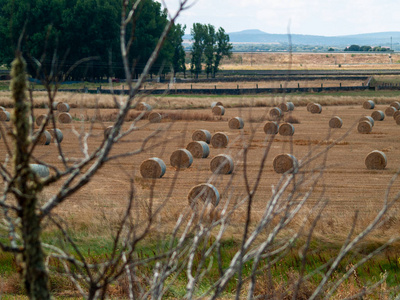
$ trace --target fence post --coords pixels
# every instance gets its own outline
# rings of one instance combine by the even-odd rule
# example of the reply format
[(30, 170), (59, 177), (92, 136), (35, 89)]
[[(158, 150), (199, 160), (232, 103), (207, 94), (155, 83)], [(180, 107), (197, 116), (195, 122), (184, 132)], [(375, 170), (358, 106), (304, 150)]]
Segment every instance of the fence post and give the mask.
[(342, 83), (340, 81), (340, 87), (342, 87)]
[(282, 84), (280, 84), (280, 88), (282, 89)]
[(300, 84), (298, 82), (298, 88), (300, 88)]

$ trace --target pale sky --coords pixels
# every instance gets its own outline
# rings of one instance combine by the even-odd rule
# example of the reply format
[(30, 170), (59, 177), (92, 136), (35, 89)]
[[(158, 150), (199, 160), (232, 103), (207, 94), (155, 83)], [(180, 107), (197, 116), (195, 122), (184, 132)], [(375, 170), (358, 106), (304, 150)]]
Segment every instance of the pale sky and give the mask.
[[(227, 33), (251, 29), (258, 29), (268, 33), (288, 33), (288, 26), (292, 34), (304, 34), (332, 36), (391, 31), (400, 31), (400, 0), (394, 0), (197, 0), (193, 7), (182, 13), (178, 19), (178, 23), (187, 25), (187, 34), (194, 23), (211, 24), (217, 28), (222, 26)], [(173, 11), (180, 0), (164, 0), (168, 7)]]

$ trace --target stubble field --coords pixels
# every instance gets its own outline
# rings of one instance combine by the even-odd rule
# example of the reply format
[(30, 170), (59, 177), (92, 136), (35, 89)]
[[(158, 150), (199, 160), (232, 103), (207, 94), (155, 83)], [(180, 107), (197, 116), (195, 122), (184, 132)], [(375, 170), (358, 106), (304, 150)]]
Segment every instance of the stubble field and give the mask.
[[(376, 121), (371, 134), (359, 134), (356, 125), (360, 117), (371, 114), (373, 110), (362, 109), (362, 102), (345, 105), (324, 105), (321, 114), (311, 114), (300, 102), (293, 112), (288, 113), (294, 120), (295, 134), (291, 137), (266, 135), (263, 130), (264, 123), (269, 119), (268, 113), (273, 103), (271, 99), (261, 97), (241, 107), (231, 99), (225, 99), (226, 113), (221, 117), (212, 116), (211, 108), (187, 109), (154, 109), (167, 117), (161, 123), (151, 124), (144, 118), (136, 123), (137, 130), (125, 137), (114, 147), (111, 156), (139, 149), (146, 137), (159, 130), (158, 134), (147, 142), (144, 151), (136, 155), (113, 159), (104, 166), (88, 185), (59, 207), (58, 213), (67, 219), (72, 219), (77, 228), (89, 226), (95, 232), (104, 226), (104, 217), (117, 220), (127, 201), (130, 178), (134, 182), (137, 204), (136, 211), (144, 216), (148, 199), (153, 199), (155, 207), (165, 205), (157, 221), (166, 230), (171, 228), (182, 211), (189, 208), (187, 197), (189, 191), (194, 185), (211, 181), (221, 193), (220, 207), (233, 199), (242, 199), (246, 195), (243, 148), (248, 147), (246, 174), (250, 183), (254, 183), (258, 175), (261, 159), (269, 143), (272, 142), (261, 177), (261, 184), (255, 196), (253, 211), (255, 220), (261, 214), (272, 193), (272, 187), (277, 185), (282, 176), (273, 170), (273, 158), (282, 153), (291, 153), (299, 160), (303, 162), (332, 146), (326, 155), (321, 155), (302, 169), (302, 176), (310, 176), (319, 172), (323, 167), (323, 174), (306, 206), (310, 209), (322, 200), (329, 202), (324, 214), (325, 224), (331, 224), (321, 230), (334, 235), (346, 234), (347, 222), (357, 210), (364, 216), (363, 222), (369, 221), (382, 206), (388, 184), (400, 165), (400, 141), (398, 137), (398, 127), (392, 117), (387, 117), (382, 121)], [(107, 108), (99, 110), (75, 107), (70, 112), (74, 119), (72, 124), (58, 124), (65, 137), (61, 145), (65, 155), (72, 161), (83, 157), (82, 139), (86, 134), (89, 153), (102, 143), (104, 129), (110, 125), (118, 110)], [(169, 163), (171, 152), (184, 147), (190, 142), (192, 133), (198, 129), (207, 129), (210, 133), (223, 132), (229, 136), (229, 147), (220, 149), (210, 146), (210, 155), (203, 159), (195, 159), (190, 169), (176, 171)], [(166, 173), (162, 178), (154, 180), (141, 178), (140, 163), (151, 156), (161, 158), (167, 165)], [(222, 153), (230, 154), (234, 159), (235, 167), (233, 174), (213, 176), (210, 170), (210, 162), (213, 157)], [(387, 154), (388, 164), (385, 170), (368, 170), (363, 160), (371, 150), (381, 150)], [(35, 153), (36, 157), (50, 164), (63, 168), (54, 143), (47, 146), (37, 146)], [(243, 130), (228, 129), (228, 119), (238, 116), (244, 120), (245, 125)], [(343, 127), (339, 129), (329, 129), (328, 122), (334, 115), (343, 119)], [(239, 225), (245, 219), (244, 208), (235, 213), (234, 224)], [(43, 191), (43, 202), (57, 191), (57, 185)], [(388, 104), (378, 104), (374, 109), (384, 111)], [(35, 109), (35, 115), (45, 114), (45, 109)], [(400, 187), (396, 181), (390, 196)], [(5, 160), (6, 150), (2, 147), (1, 158)], [(123, 127), (127, 130), (132, 120)], [(137, 116), (138, 112), (132, 112), (131, 117)], [(337, 230), (339, 225), (344, 230)]]

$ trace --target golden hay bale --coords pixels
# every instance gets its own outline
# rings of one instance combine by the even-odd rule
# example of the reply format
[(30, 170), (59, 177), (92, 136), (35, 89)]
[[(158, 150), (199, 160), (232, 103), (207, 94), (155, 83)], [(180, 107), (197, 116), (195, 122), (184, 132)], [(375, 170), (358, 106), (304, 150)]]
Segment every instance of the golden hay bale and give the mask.
[(372, 100), (368, 100), (363, 103), (363, 108), (366, 109), (374, 109), (375, 105), (375, 104)]
[(385, 111), (385, 115), (388, 116), (393, 116), (394, 114), (397, 110), (394, 106), (390, 106), (386, 108)]
[(372, 118), (376, 121), (383, 121), (385, 117), (385, 115), (382, 111), (378, 110), (376, 111), (374, 111), (371, 115)]
[(57, 128), (55, 129), (49, 129), (48, 131), (50, 134), (52, 138), (52, 142), (56, 142), (61, 143), (63, 139), (63, 134), (61, 130)]
[(39, 137), (39, 131), (34, 132), (33, 135), (33, 140), (35, 143), (36, 141), (38, 145), (48, 145), (51, 143), (52, 137), (50, 133), (47, 131), (45, 129)]
[(219, 101), (217, 102), (212, 102), (211, 104), (211, 108), (214, 108), (216, 106), (223, 106), (223, 103)]
[(392, 106), (396, 108), (396, 110), (400, 110), (400, 103), (397, 101), (395, 101), (391, 103), (390, 106)]
[(140, 172), (143, 178), (160, 178), (165, 174), (166, 170), (166, 166), (164, 162), (160, 159), (156, 157), (154, 157), (146, 160), (141, 163), (140, 168)]
[(275, 107), (271, 109), (270, 108), (269, 115), (270, 117), (276, 120), (280, 119), (283, 115), (282, 110), (280, 108), (276, 107)]
[(229, 138), (228, 137), (225, 133), (221, 132), (216, 132), (212, 137), (210, 142), (213, 147), (216, 148), (226, 148), (229, 142)]
[(151, 111), (152, 109), (151, 105), (148, 104), (144, 102), (141, 102), (137, 104), (136, 109), (136, 110), (141, 111)]
[(162, 118), (161, 114), (156, 112), (153, 112), (149, 114), (148, 119), (150, 122), (151, 123), (160, 123)]
[(400, 115), (400, 111), (396, 111), (393, 115), (394, 120), (395, 119)]
[(370, 152), (365, 159), (365, 164), (368, 169), (374, 169), (381, 170), (385, 168), (387, 164), (387, 160), (386, 155), (381, 151), (375, 150), (371, 152)]
[(214, 115), (221, 116), (225, 114), (225, 108), (223, 106), (217, 105), (216, 107), (215, 105), (212, 109), (212, 112)]
[(68, 112), (70, 111), (70, 107), (68, 103), (60, 102), (57, 105), (57, 110), (60, 112)]
[(375, 122), (373, 118), (370, 116), (363, 116), (365, 117), (361, 117), (359, 121), (359, 122), (363, 121), (367, 121), (371, 123), (372, 127), (373, 127)]
[(35, 122), (37, 126), (41, 126), (45, 121), (47, 117), (47, 115), (45, 114), (41, 114), (43, 115), (39, 115), (38, 118), (37, 116)]
[(190, 191), (188, 195), (188, 200), (189, 204), (192, 208), (196, 207), (198, 199), (205, 203), (210, 203), (215, 206), (217, 206), (220, 200), (220, 195), (217, 189), (212, 185), (208, 183), (203, 183), (205, 184), (200, 184), (193, 187)]
[(210, 152), (209, 147), (207, 143), (202, 141), (192, 141), (194, 142), (190, 142), (186, 147), (187, 150), (190, 151), (190, 152), (194, 158), (207, 158)]
[(400, 125), (400, 115), (398, 115), (395, 119), (396, 124), (399, 125)]
[(201, 129), (193, 132), (192, 136), (192, 140), (195, 141), (202, 141), (207, 143), (208, 144), (210, 143), (211, 139), (211, 133), (207, 130)]
[(311, 102), (307, 104), (307, 111), (310, 112), (310, 110), (311, 106), (315, 103), (311, 103)]
[(295, 131), (295, 129), (293, 125), (289, 123), (284, 123), (279, 126), (279, 131), (278, 131), (280, 135), (285, 136), (293, 136)]
[(106, 139), (109, 135), (111, 132), (113, 128), (113, 126), (109, 126), (105, 129), (104, 130), (104, 138)]
[(52, 105), (53, 110), (57, 110), (57, 105), (58, 107), (59, 102), (53, 102)]
[(189, 168), (192, 165), (193, 161), (193, 157), (191, 153), (191, 152), (186, 149), (178, 149), (171, 154), (170, 159), (170, 163), (176, 170), (183, 169)]
[(363, 134), (367, 134), (371, 132), (372, 130), (372, 124), (368, 121), (360, 121), (357, 128), (358, 132)]
[(38, 176), (39, 177), (44, 178), (49, 176), (50, 175), (49, 168), (47, 166), (39, 164), (29, 164), (30, 168), (34, 174)]
[(343, 122), (341, 118), (337, 116), (335, 116), (331, 118), (329, 122), (329, 127), (332, 128), (341, 128), (343, 124)]
[(63, 112), (58, 115), (58, 120), (59, 122), (64, 124), (71, 123), (72, 121), (72, 117), (69, 113), (65, 112)]
[(212, 159), (210, 163), (210, 169), (213, 173), (220, 174), (230, 174), (233, 172), (234, 168), (234, 164), (233, 160), (230, 155), (223, 154), (219, 154)]
[(238, 117), (235, 117), (233, 118), (228, 121), (228, 125), (230, 129), (242, 129), (244, 126), (244, 122), (242, 118)]
[(297, 173), (298, 169), (298, 162), (296, 158), (293, 155), (289, 154), (281, 154), (277, 156), (276, 156), (273, 161), (273, 167), (276, 173), (280, 173), (279, 174), (291, 171), (291, 173)]
[(313, 114), (318, 114), (322, 112), (322, 106), (318, 103), (313, 103), (310, 107), (309, 111)]
[(280, 111), (286, 112), (295, 110), (294, 109), (294, 104), (291, 102), (287, 102), (285, 103), (280, 103), (278, 107), (282, 110)]
[(263, 131), (264, 129), (265, 134), (277, 134), (279, 129), (279, 124), (277, 122), (273, 121), (267, 121), (264, 126)]
[(10, 113), (7, 111), (0, 110), (0, 121), (6, 122), (10, 121)]

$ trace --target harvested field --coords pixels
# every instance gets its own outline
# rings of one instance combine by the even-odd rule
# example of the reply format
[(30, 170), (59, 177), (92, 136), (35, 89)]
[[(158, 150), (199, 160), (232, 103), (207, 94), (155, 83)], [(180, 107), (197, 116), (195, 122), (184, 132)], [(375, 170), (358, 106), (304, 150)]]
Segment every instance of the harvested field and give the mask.
[[(269, 107), (262, 108), (228, 108), (222, 119), (165, 122), (154, 124), (145, 119), (137, 123), (138, 130), (123, 139), (113, 150), (111, 156), (139, 148), (143, 140), (160, 127), (169, 131), (162, 131), (148, 142), (143, 153), (131, 157), (113, 160), (103, 167), (90, 183), (58, 208), (58, 213), (67, 218), (71, 218), (92, 224), (101, 221), (96, 218), (88, 220), (88, 216), (96, 216), (100, 210), (114, 218), (124, 209), (129, 187), (128, 175), (133, 178), (138, 201), (147, 201), (153, 184), (155, 205), (160, 204), (163, 200), (169, 187), (174, 186), (174, 191), (158, 221), (163, 223), (166, 228), (173, 226), (177, 216), (188, 206), (187, 195), (194, 185), (205, 183), (212, 174), (209, 168), (211, 159), (219, 154), (229, 154), (235, 162), (235, 170), (231, 176), (215, 176), (213, 183), (221, 193), (221, 203), (226, 202), (227, 196), (224, 192), (230, 183), (235, 187), (234, 192), (235, 196), (243, 195), (245, 188), (243, 177), (243, 160), (242, 153), (243, 145), (249, 144), (248, 163), (248, 175), (250, 181), (254, 181), (266, 143), (272, 137), (265, 134), (263, 129), (264, 123), (256, 123), (243, 129), (243, 136), (239, 131), (228, 129), (227, 120), (233, 117), (240, 116), (245, 122), (251, 118), (260, 118), (268, 114)], [(256, 219), (271, 194), (271, 185), (276, 185), (281, 176), (273, 171), (273, 158), (282, 153), (292, 153), (301, 163), (310, 151), (315, 154), (329, 146), (334, 146), (327, 157), (327, 168), (308, 205), (315, 203), (324, 191), (324, 198), (329, 200), (327, 212), (335, 212), (335, 219), (348, 218), (358, 209), (361, 214), (370, 215), (381, 207), (387, 184), (400, 165), (400, 143), (395, 122), (391, 117), (377, 123), (370, 134), (358, 134), (357, 129), (358, 120), (366, 114), (361, 104), (344, 106), (325, 106), (321, 114), (311, 116), (305, 106), (297, 107), (291, 114), (301, 121), (295, 125), (296, 131), (292, 138), (276, 137), (272, 144), (261, 180), (260, 188), (254, 199), (253, 211)], [(177, 149), (184, 148), (191, 140), (192, 133), (199, 128), (207, 130), (212, 134), (222, 131), (229, 136), (228, 148), (218, 148), (210, 147), (210, 154), (207, 158), (195, 160), (190, 168), (177, 172), (174, 167), (167, 163), (165, 176), (157, 180), (141, 178), (139, 169), (141, 162), (152, 157), (158, 157), (164, 161), (169, 162), (170, 155)], [(58, 124), (64, 135), (62, 147), (68, 157), (78, 159), (83, 155), (79, 147), (79, 139), (73, 131), (91, 133), (87, 143), (91, 151), (104, 140), (104, 129), (113, 124), (109, 122), (81, 122), (74, 119), (71, 124)], [(386, 170), (368, 170), (365, 166), (364, 159), (371, 150), (380, 150), (386, 154), (388, 162)], [(45, 146), (37, 146), (34, 154), (40, 159), (60, 167), (56, 143)], [(96, 110), (82, 108), (79, 112), (88, 116), (112, 114), (115, 110), (107, 109)], [(340, 115), (343, 122), (342, 128), (329, 131), (329, 120), (336, 115)], [(309, 171), (321, 165), (325, 157), (321, 156), (307, 167)], [(45, 199), (56, 191), (56, 186), (52, 186), (42, 194)], [(200, 114), (213, 115), (208, 106), (205, 110), (196, 110)], [(239, 211), (234, 218), (234, 223), (244, 220)], [(6, 150), (1, 147), (0, 158), (5, 160)], [(377, 103), (376, 110), (383, 110), (387, 105)], [(35, 113), (40, 114), (45, 113), (45, 109), (36, 109)], [(349, 135), (338, 141), (335, 141), (349, 131)], [(396, 181), (393, 189), (398, 190), (400, 186)], [(71, 109), (71, 115), (78, 114), (77, 110)], [(127, 130), (130, 124), (126, 124), (123, 129)], [(182, 113), (190, 112), (182, 109)], [(253, 130), (254, 136), (250, 140)]]

